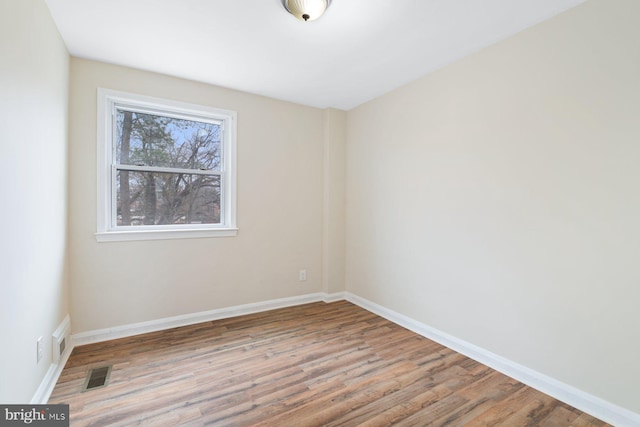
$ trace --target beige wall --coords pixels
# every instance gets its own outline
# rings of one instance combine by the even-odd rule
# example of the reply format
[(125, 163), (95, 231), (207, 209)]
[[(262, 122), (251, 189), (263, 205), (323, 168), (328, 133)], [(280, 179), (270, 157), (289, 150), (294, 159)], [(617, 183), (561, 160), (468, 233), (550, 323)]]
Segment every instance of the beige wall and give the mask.
[[(2, 134), (0, 141), (0, 180), (2, 184), (0, 218), (3, 230), (0, 240), (0, 340), (3, 344), (0, 353), (0, 403), (25, 403), (31, 400), (52, 361), (51, 336), (68, 312), (68, 293), (66, 264), (67, 138), (68, 53), (42, 0), (2, 0), (0, 5), (0, 127)], [(36, 339), (43, 336), (43, 358), (36, 364)]]
[(343, 292), (345, 288), (345, 189), (346, 167), (346, 112), (334, 109), (325, 109), (324, 114), (324, 184), (323, 237), (323, 291), (329, 294)]
[[(51, 362), (51, 334), (71, 308), (74, 333), (255, 302), (318, 292), (349, 291), (633, 411), (640, 413), (639, 316), (640, 183), (640, 98), (639, 3), (634, 0), (594, 0), (347, 113), (307, 107), (151, 73), (72, 58), (70, 82), (68, 56), (43, 1), (13, 0), (0, 2), (0, 120), (4, 134), (0, 148), (5, 165), (3, 201), (20, 209), (0, 210), (7, 228), (1, 240), (2, 282), (0, 338), (13, 348), (0, 354), (0, 402), (29, 402)], [(96, 87), (109, 88), (238, 111), (238, 237), (222, 238), (96, 243)], [(45, 358), (35, 363), (35, 339), (45, 337)], [(67, 95), (69, 99), (69, 160), (67, 164)], [(308, 281), (298, 282), (299, 269), (307, 269)], [(69, 221), (69, 268), (67, 273), (67, 217)]]
[(633, 0), (593, 0), (358, 108), (348, 113), (347, 184), (347, 290), (356, 294), (623, 407), (640, 413), (640, 309), (640, 48), (640, 2)]
[[(70, 120), (70, 251), (72, 294), (72, 328), (75, 333), (237, 305), (318, 292), (322, 285), (323, 140), (323, 111), (226, 89), (137, 70), (74, 58), (71, 62)], [(128, 242), (96, 243), (96, 223), (96, 91), (100, 87), (234, 110), (238, 115), (237, 237)], [(307, 269), (307, 281), (299, 282), (298, 271)]]

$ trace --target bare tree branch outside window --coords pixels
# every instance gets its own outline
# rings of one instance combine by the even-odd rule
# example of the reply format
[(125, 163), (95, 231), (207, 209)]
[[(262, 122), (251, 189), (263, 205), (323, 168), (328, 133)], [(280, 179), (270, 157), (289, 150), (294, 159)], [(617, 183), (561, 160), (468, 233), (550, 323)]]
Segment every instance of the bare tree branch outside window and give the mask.
[(220, 222), (221, 198), (221, 139), (222, 129), (220, 124), (168, 117), (118, 109), (116, 118), (117, 198), (117, 226), (187, 224), (215, 224)]

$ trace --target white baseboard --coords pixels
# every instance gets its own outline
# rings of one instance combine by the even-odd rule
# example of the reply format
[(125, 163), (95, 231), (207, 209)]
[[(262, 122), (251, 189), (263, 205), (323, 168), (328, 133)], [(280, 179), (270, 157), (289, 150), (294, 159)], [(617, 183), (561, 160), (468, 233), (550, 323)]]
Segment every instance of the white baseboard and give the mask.
[(82, 345), (199, 323), (322, 301), (329, 303), (341, 300), (347, 300), (367, 310), (475, 360), (576, 408), (615, 426), (624, 427), (640, 426), (640, 415), (509, 360), (382, 306), (348, 292), (341, 292), (331, 294), (317, 293), (248, 304), (172, 317), (86, 332), (71, 335), (70, 343), (59, 364), (52, 364), (30, 403), (35, 404), (47, 402), (73, 348), (78, 345)]
[[(54, 360), (50, 365), (44, 377), (30, 402), (32, 404), (46, 404), (50, 397), (66, 363), (71, 353), (73, 346), (67, 341), (67, 345), (63, 353), (59, 355), (58, 361)], [(54, 335), (64, 336), (70, 328), (70, 319), (68, 314), (54, 333)]]
[[(149, 321), (80, 333), (71, 335), (64, 352), (58, 363), (52, 363), (31, 401), (32, 404), (46, 404), (49, 399), (67, 361), (72, 351), (75, 346), (99, 342), (188, 325), (260, 312), (321, 301), (330, 302), (344, 299), (344, 293), (331, 294), (321, 293), (310, 294), (261, 302), (230, 307)], [(64, 335), (70, 328), (70, 320), (68, 315), (53, 335)]]
[(346, 299), (346, 292), (337, 292), (339, 293), (326, 294), (328, 293), (323, 294), (323, 300), (324, 302), (329, 303), (344, 300)]
[(210, 321), (234, 317), (287, 307), (322, 301), (328, 302), (343, 299), (342, 297), (333, 297), (337, 294), (314, 293), (304, 295), (242, 305), (171, 317), (150, 321), (79, 333), (72, 335), (72, 345), (76, 346), (99, 342), (183, 326)]
[(640, 415), (578, 389), (574, 387), (514, 362), (460, 339), (358, 296), (346, 291), (345, 299), (369, 311), (387, 319), (405, 328), (445, 346), (468, 357), (486, 365), (533, 388), (553, 397), (610, 424), (621, 427), (635, 427), (640, 426)]

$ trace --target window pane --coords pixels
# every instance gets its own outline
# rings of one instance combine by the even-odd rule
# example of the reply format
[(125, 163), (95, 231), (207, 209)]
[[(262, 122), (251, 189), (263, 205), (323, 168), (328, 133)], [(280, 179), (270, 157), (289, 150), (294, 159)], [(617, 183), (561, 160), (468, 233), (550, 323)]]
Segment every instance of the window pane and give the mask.
[(219, 170), (221, 161), (220, 142), (222, 133), (220, 124), (215, 124), (134, 112), (117, 109), (116, 141), (116, 157), (119, 164), (211, 170)]
[(220, 224), (220, 177), (211, 175), (127, 171), (119, 170), (117, 178), (117, 226), (124, 226), (186, 224)]

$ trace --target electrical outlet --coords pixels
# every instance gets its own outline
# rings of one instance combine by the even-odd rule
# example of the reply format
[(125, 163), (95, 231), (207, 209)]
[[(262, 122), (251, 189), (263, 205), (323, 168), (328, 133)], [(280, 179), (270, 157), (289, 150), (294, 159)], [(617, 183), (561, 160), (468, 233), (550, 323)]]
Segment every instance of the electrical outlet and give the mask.
[(42, 336), (37, 339), (37, 363), (39, 363), (43, 356), (43, 338)]
[(307, 273), (306, 270), (300, 270), (299, 273), (299, 280), (302, 281), (306, 281), (307, 277)]

